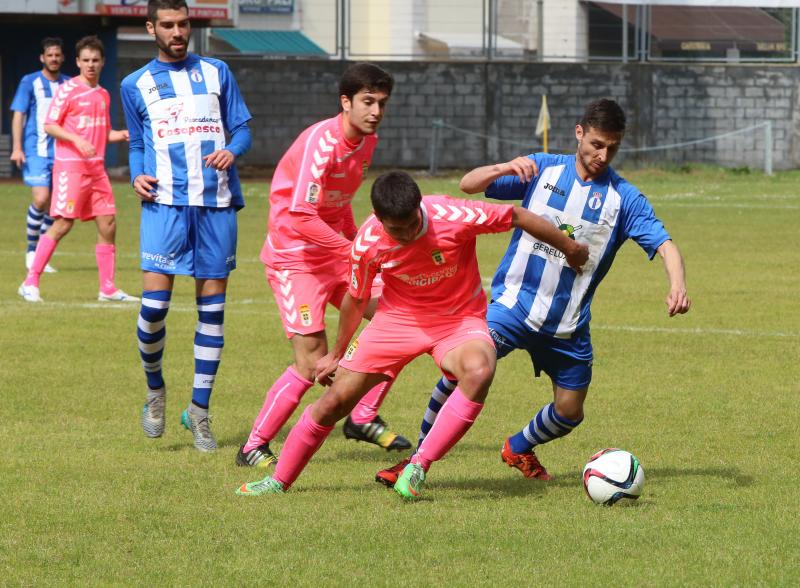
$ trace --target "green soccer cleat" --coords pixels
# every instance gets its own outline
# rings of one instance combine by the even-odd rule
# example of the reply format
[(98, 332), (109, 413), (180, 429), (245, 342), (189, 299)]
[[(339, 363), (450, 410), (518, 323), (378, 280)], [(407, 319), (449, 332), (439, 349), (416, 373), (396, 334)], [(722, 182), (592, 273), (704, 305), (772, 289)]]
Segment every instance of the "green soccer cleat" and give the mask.
[(269, 475), (263, 479), (255, 482), (246, 483), (236, 490), (236, 495), (249, 496), (256, 496), (264, 494), (281, 494), (285, 492), (283, 484)]
[(394, 489), (403, 499), (411, 501), (419, 500), (421, 492), (425, 479), (425, 472), (421, 465), (413, 463), (409, 463), (404, 469), (402, 473), (395, 483)]
[(217, 448), (217, 443), (210, 429), (210, 415), (202, 416), (194, 414), (192, 410), (187, 409), (182, 412), (181, 419), (181, 424), (193, 434), (195, 448), (202, 452), (214, 452)]

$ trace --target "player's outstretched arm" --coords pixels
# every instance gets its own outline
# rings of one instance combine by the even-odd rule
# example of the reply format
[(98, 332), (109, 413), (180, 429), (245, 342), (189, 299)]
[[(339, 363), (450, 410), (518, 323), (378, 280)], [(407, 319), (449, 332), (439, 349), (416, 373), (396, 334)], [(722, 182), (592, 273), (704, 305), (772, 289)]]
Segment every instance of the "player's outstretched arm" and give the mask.
[(684, 261), (678, 248), (670, 239), (658, 247), (657, 251), (661, 258), (665, 268), (670, 285), (670, 290), (665, 301), (668, 308), (668, 313), (670, 317), (680, 314), (685, 314), (690, 309), (691, 303), (686, 290)]
[(518, 177), (522, 183), (530, 182), (538, 173), (538, 169), (534, 160), (526, 156), (521, 156), (505, 163), (501, 163), (480, 167), (469, 172), (461, 179), (459, 187), (464, 192), (468, 194), (473, 194), (483, 192), (493, 182), (500, 177), (513, 175)]
[(76, 134), (71, 133), (65, 130), (62, 126), (52, 123), (43, 125), (46, 133), (61, 141), (70, 142), (74, 144), (84, 158), (92, 157), (96, 155), (96, 150), (93, 144), (86, 140)]
[(120, 130), (116, 130), (110, 129), (108, 135), (108, 142), (113, 143), (127, 141), (129, 141), (129, 133), (127, 129)]
[(578, 274), (582, 273), (581, 267), (588, 261), (589, 251), (588, 246), (569, 237), (562, 231), (542, 217), (533, 213), (526, 209), (518, 206), (513, 206), (513, 226), (520, 228), (534, 237), (551, 245), (565, 254), (567, 262)]
[(12, 152), (9, 159), (12, 161), (21, 169), (26, 160), (22, 144), (22, 139), (24, 124), (24, 113), (19, 111), (14, 111), (12, 118)]
[(316, 378), (321, 384), (326, 386), (332, 384), (332, 377), (352, 338), (360, 324), (369, 301), (369, 298), (363, 300), (354, 298), (347, 292), (343, 299), (340, 310), (339, 324), (336, 341), (331, 351), (317, 362), (316, 369)]

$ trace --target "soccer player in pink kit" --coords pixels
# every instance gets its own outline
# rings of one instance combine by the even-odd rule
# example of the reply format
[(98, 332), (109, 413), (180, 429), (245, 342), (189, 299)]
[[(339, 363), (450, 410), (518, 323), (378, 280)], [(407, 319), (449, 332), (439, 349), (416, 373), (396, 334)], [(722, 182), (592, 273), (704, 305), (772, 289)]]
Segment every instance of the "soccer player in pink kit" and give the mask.
[[(504, 232), (516, 226), (565, 253), (565, 262), (578, 271), (588, 258), (588, 247), (571, 239), (550, 222), (521, 207), (455, 199), (444, 196), (421, 196), (418, 186), (408, 174), (392, 171), (376, 179), (371, 193), (374, 215), (362, 225), (353, 243), (351, 254), (352, 273), (348, 292), (343, 299), (338, 334), (333, 350), (317, 363), (316, 375), (321, 384), (332, 384), (318, 401), (309, 406), (288, 436), (273, 476), (241, 486), (236, 493), (246, 495), (283, 492), (291, 486), (340, 418), (347, 414), (372, 386), (395, 378), (405, 365), (424, 352), (430, 354), (442, 371), (458, 377), (459, 384), (442, 410), (437, 421), (394, 487), (404, 499), (418, 499), (429, 465), (442, 458), (469, 429), (481, 410), (494, 374), (496, 354), (485, 320), (487, 305), (475, 252), (477, 234)], [(370, 288), (377, 273), (381, 271), (385, 285), (373, 319), (351, 345), (350, 341), (360, 323), (370, 299)]]
[(99, 301), (139, 301), (116, 287), (115, 280), (115, 203), (110, 183), (105, 170), (105, 155), (106, 143), (128, 140), (128, 131), (112, 131), (109, 112), (110, 97), (107, 91), (98, 84), (104, 61), (103, 43), (95, 36), (81, 38), (76, 46), (77, 64), (81, 75), (62, 84), (52, 101), (44, 125), (45, 131), (56, 139), (52, 197), (50, 215), (56, 219), (50, 229), (40, 238), (32, 265), (25, 280), (17, 292), (28, 302), (42, 302), (39, 287), (40, 277), (60, 240), (70, 232), (77, 218), (86, 221), (94, 219), (97, 227), (98, 237), (95, 252), (99, 276)]
[[(316, 123), (301, 133), (278, 164), (271, 184), (269, 230), (260, 256), (266, 267), (266, 276), (275, 296), (285, 332), (292, 344), (294, 361), (270, 388), (248, 438), (237, 454), (236, 463), (241, 466), (267, 467), (276, 459), (268, 445), (297, 407), (306, 391), (314, 384), (316, 362), (328, 352), (324, 316), (327, 303), (339, 307), (349, 281), (349, 251), (357, 230), (350, 203), (361, 184), (378, 141), (376, 133), (393, 87), (392, 76), (374, 64), (358, 63), (349, 67), (340, 78), (339, 92), (342, 111), (338, 116)], [(370, 442), (390, 450), (404, 450), (412, 446), (408, 440), (391, 432), (376, 412), (391, 383), (380, 384), (345, 424), (344, 432), (347, 437)], [(366, 315), (371, 316), (374, 304)]]

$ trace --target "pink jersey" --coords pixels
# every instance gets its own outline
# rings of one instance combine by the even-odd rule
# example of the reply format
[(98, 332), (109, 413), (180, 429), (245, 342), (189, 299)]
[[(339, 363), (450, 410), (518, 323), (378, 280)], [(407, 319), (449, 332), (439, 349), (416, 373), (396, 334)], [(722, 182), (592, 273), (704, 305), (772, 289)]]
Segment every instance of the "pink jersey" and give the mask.
[[(377, 135), (364, 136), (358, 144), (352, 144), (344, 136), (342, 114), (311, 126), (301, 133), (279, 162), (271, 184), (268, 234), (261, 253), (261, 260), (268, 265), (286, 268), (312, 268), (319, 263), (329, 263), (332, 255), (340, 256), (346, 264), (350, 242), (357, 230), (350, 203), (361, 184), (377, 143)], [(300, 223), (309, 220), (309, 215), (318, 222), (323, 221), (330, 230), (323, 226), (322, 230), (329, 233), (322, 244), (319, 238), (312, 240)]]
[(401, 246), (386, 234), (380, 221), (373, 215), (361, 227), (353, 243), (351, 255), (352, 271), (349, 292), (355, 298), (364, 299), (369, 297), (371, 283), (379, 270), (385, 284), (378, 310), (414, 317), (422, 315), (471, 315), (483, 317), (486, 311), (486, 300), (478, 267), (476, 252), (476, 238), (478, 234), (504, 232), (511, 229), (513, 206), (450, 198), (446, 196), (423, 196), (421, 207), (422, 225), (419, 235), (413, 242)]
[(89, 158), (84, 158), (73, 143), (59, 140), (55, 140), (55, 161), (61, 168), (73, 171), (102, 169), (104, 165), (105, 150), (109, 131), (111, 128), (109, 111), (110, 99), (109, 93), (100, 86), (91, 87), (83, 83), (76, 76), (60, 86), (51, 103), (46, 119), (44, 124), (57, 124), (69, 132), (78, 135), (95, 146), (96, 154)]

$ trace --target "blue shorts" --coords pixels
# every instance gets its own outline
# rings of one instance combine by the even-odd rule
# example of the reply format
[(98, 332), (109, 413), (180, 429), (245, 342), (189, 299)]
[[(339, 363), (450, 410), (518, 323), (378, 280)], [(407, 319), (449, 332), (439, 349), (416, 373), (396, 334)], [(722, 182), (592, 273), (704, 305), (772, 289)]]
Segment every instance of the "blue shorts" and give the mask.
[(232, 208), (217, 208), (193, 206), (172, 206), (143, 201), (140, 230), (141, 270), (170, 275), (186, 275), (202, 279), (225, 279), (236, 266), (237, 226), (236, 210)]
[(548, 374), (555, 384), (563, 389), (578, 390), (588, 388), (592, 378), (592, 370), (591, 343), (583, 340), (580, 347), (584, 347), (588, 344), (589, 351), (588, 358), (570, 348), (569, 340), (562, 340), (530, 331), (528, 327), (515, 319), (513, 313), (501, 304), (492, 302), (489, 306), (487, 314), (487, 323), (496, 347), (498, 360), (517, 348), (526, 350), (532, 360), (535, 376), (539, 377), (542, 371)]
[(52, 171), (54, 160), (50, 158), (42, 157), (34, 155), (29, 157), (26, 153), (26, 160), (22, 168), (23, 180), (26, 186), (35, 187), (44, 187), (51, 188), (52, 180)]

